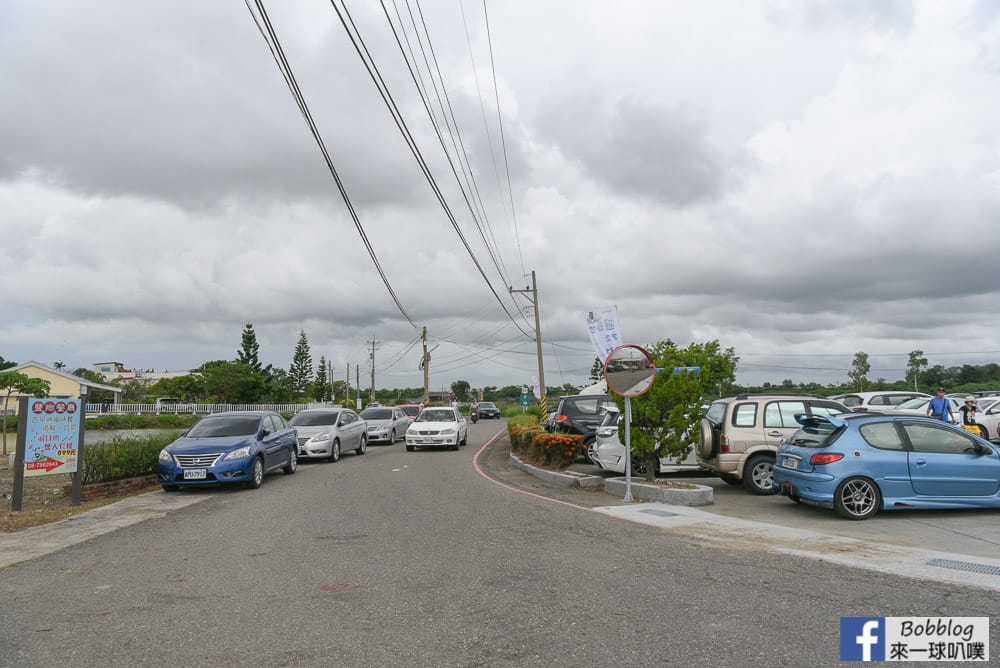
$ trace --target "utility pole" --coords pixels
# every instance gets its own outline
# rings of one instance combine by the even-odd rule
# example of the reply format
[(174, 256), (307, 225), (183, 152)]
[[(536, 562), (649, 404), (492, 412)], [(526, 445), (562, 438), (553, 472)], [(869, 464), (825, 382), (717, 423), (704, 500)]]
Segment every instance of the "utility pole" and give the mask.
[(423, 385), (424, 389), (423, 400), (425, 406), (429, 401), (429, 366), (430, 356), (427, 349), (427, 327), (422, 327), (422, 347), (423, 351), (421, 365), (423, 372)]
[(356, 363), (356, 394), (357, 402), (360, 402), (360, 365)]
[(375, 355), (376, 347), (380, 342), (374, 340), (374, 337), (373, 340), (368, 342), (371, 347), (370, 359), (371, 367), (370, 403), (375, 401)]
[(535, 326), (535, 336), (537, 353), (538, 371), (538, 379), (540, 391), (540, 400), (543, 420), (547, 414), (547, 400), (546, 387), (544, 377), (544, 373), (542, 349), (542, 339), (540, 329), (539, 303), (536, 279), (536, 273), (533, 269), (531, 273), (532, 285), (530, 289), (518, 290), (510, 289), (510, 293), (515, 293), (526, 294), (531, 293), (531, 300), (534, 306)]
[(345, 398), (345, 402), (344, 406), (348, 408), (350, 407), (350, 364), (347, 362), (346, 369), (345, 389), (346, 393)]

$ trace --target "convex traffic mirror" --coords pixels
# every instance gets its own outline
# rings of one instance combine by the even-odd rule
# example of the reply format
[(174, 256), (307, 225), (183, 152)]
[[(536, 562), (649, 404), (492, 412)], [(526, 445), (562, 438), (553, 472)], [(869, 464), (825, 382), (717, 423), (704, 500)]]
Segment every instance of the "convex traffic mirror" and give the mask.
[(622, 397), (637, 397), (648, 391), (652, 385), (656, 374), (655, 363), (650, 353), (639, 345), (627, 344), (614, 349), (609, 355), (605, 364), (604, 374), (609, 390)]

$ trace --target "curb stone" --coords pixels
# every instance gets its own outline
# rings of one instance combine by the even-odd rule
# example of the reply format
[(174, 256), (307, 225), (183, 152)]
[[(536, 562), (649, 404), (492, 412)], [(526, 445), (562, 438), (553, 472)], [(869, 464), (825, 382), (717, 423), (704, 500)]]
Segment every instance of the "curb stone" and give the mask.
[(571, 471), (557, 472), (536, 467), (523, 461), (511, 452), (510, 459), (515, 467), (540, 479), (560, 487), (569, 488), (596, 488), (604, 485), (604, 478), (597, 476), (591, 476)]
[[(714, 491), (711, 487), (689, 483), (695, 489), (687, 488), (679, 488), (662, 485), (647, 484), (633, 481), (631, 486), (633, 498), (637, 500), (651, 501), (680, 506), (703, 506), (712, 504), (714, 500)], [(621, 498), (625, 496), (626, 484), (624, 478), (607, 478), (605, 482), (605, 489), (607, 493)]]

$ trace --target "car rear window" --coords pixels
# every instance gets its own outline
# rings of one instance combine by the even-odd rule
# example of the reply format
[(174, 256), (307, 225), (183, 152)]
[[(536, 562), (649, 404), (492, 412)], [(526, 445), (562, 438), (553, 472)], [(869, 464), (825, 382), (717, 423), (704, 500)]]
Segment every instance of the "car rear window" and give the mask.
[(781, 401), (777, 402), (772, 402), (767, 405), (765, 410), (764, 425), (767, 428), (782, 428), (797, 427), (798, 423), (795, 418), (796, 414), (806, 413), (805, 403), (801, 401)]
[(393, 411), (391, 409), (381, 408), (376, 408), (372, 409), (366, 409), (359, 415), (364, 419), (369, 420), (388, 420), (392, 418)]
[(733, 425), (736, 427), (754, 427), (756, 423), (757, 403), (744, 403), (736, 405), (733, 415)]
[(418, 415), (420, 411), (420, 407), (416, 405), (412, 405), (408, 406), (403, 406), (402, 408), (403, 412), (410, 416), (414, 416)]
[(711, 404), (706, 413), (706, 419), (712, 424), (716, 426), (721, 424), (725, 415), (727, 404), (726, 402), (718, 402)]
[(835, 441), (844, 430), (844, 426), (836, 426), (828, 422), (818, 422), (805, 425), (798, 430), (788, 439), (787, 443), (799, 446), (820, 448), (828, 446)]
[(574, 413), (588, 415), (597, 415), (601, 408), (610, 404), (610, 398), (596, 396), (595, 397), (579, 398), (571, 400), (564, 400), (561, 410), (562, 414)]
[(867, 424), (861, 426), (859, 430), (862, 437), (868, 444), (875, 448), (886, 450), (898, 450), (900, 451), (904, 449), (903, 443), (893, 422), (886, 421)]
[(862, 404), (862, 398), (860, 397), (851, 395), (843, 397), (838, 400), (846, 406), (851, 407), (858, 406)]

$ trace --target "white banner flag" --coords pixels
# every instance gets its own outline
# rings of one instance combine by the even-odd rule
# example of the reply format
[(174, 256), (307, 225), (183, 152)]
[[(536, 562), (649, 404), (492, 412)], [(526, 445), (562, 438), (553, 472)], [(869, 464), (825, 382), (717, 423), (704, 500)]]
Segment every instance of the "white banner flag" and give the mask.
[(603, 364), (611, 351), (623, 344), (620, 332), (616, 305), (596, 308), (585, 313), (592, 343), (599, 358)]
[(534, 395), (537, 399), (541, 399), (541, 390), (538, 377), (533, 375), (533, 385)]

